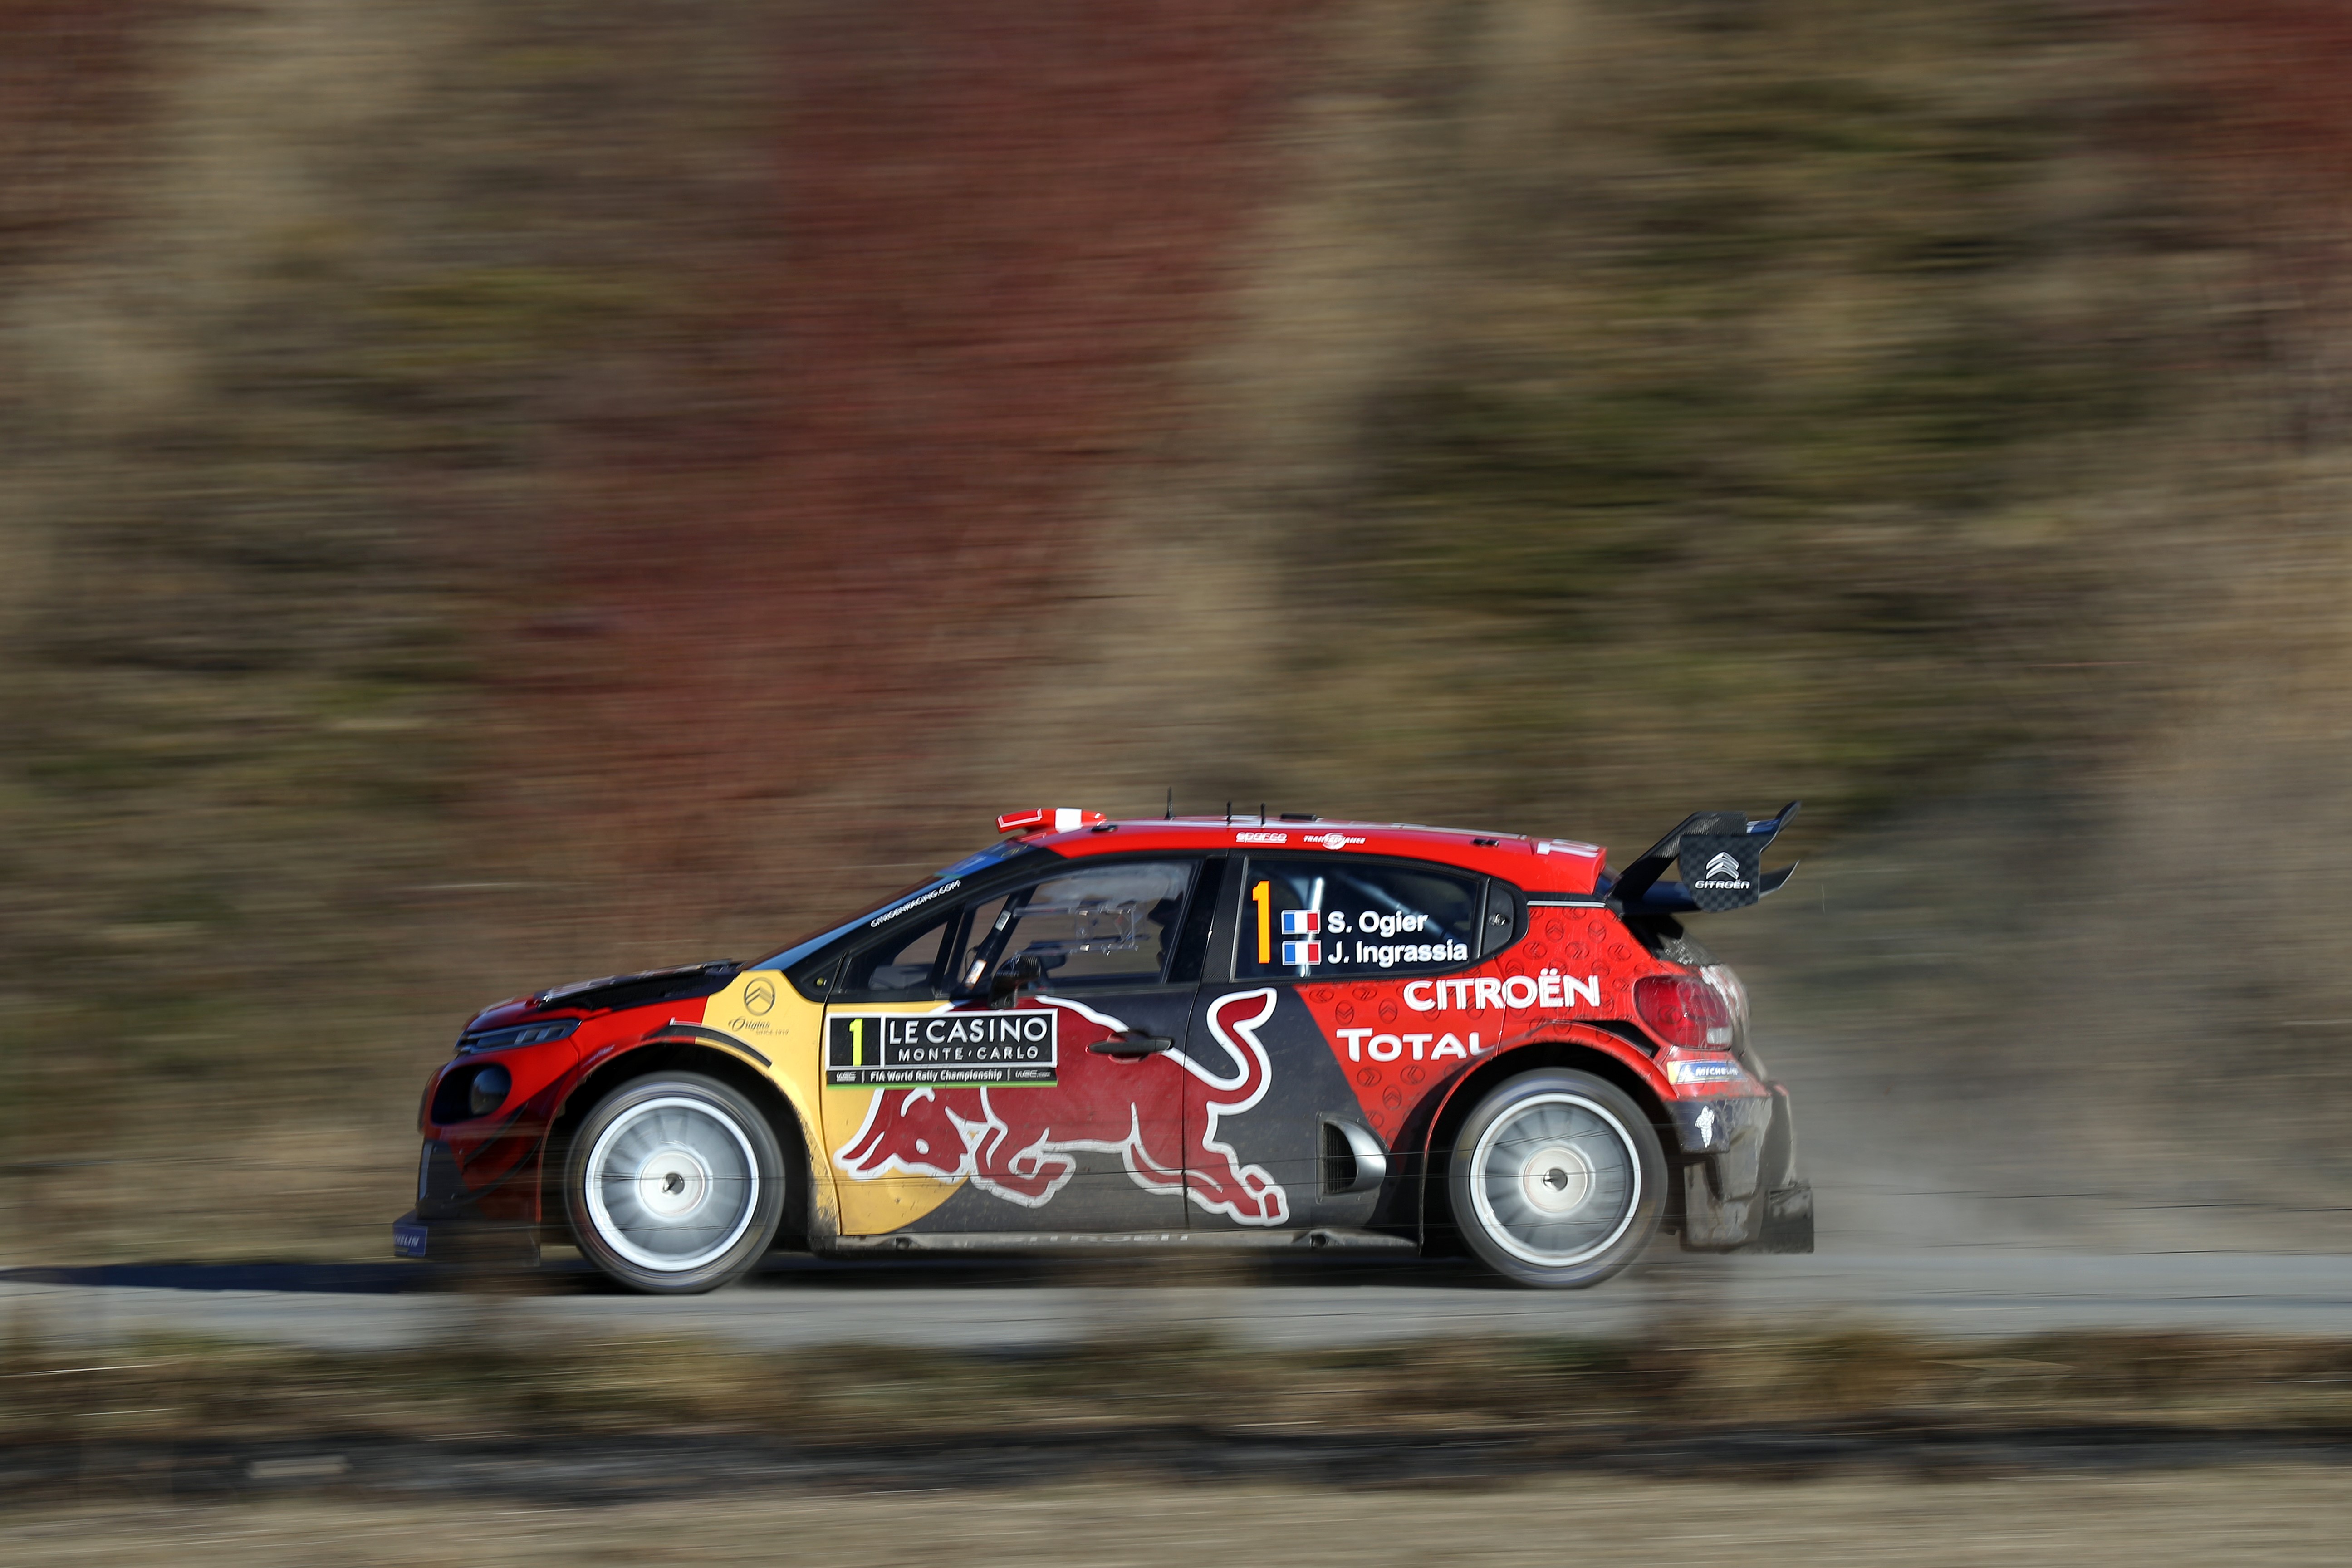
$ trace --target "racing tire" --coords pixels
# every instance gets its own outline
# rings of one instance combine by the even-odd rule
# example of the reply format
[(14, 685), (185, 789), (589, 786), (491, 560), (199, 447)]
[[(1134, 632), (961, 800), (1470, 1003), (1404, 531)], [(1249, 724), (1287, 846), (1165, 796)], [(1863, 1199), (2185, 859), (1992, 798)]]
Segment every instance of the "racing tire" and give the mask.
[(1499, 1085), (1477, 1104), (1459, 1131), (1451, 1152), (1447, 1184), (1456, 1227), (1474, 1255), (1496, 1272), (1525, 1286), (1581, 1289), (1608, 1279), (1642, 1254), (1658, 1231), (1665, 1205), (1666, 1166), (1659, 1138), (1649, 1119), (1628, 1095), (1604, 1079), (1579, 1071), (1558, 1069), (1522, 1074)]
[(785, 1164), (776, 1135), (763, 1114), (738, 1090), (709, 1078), (680, 1072), (639, 1079), (620, 1086), (600, 1101), (574, 1131), (565, 1156), (563, 1185), (566, 1210), (580, 1251), (610, 1278), (640, 1292), (692, 1295), (716, 1289), (745, 1274), (770, 1247), (785, 1208)]

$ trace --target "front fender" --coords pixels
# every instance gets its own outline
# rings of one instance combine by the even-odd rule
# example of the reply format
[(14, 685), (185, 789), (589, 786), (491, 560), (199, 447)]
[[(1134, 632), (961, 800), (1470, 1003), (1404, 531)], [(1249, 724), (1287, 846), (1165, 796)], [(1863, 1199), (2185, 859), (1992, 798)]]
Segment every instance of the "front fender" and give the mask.
[[(765, 1048), (719, 1027), (672, 1019), (652, 1026), (634, 1037), (612, 1040), (588, 1053), (566, 1077), (554, 1110), (554, 1121), (562, 1125), (587, 1110), (592, 1100), (617, 1078), (630, 1075), (631, 1059), (651, 1051), (663, 1053), (665, 1059), (691, 1067), (699, 1056), (707, 1067), (723, 1063), (732, 1071), (718, 1074), (752, 1079), (777, 1101), (771, 1109), (794, 1119), (807, 1176), (807, 1226), (811, 1245), (821, 1246), (839, 1234), (839, 1210), (829, 1163), (824, 1158), (814, 1085), (814, 1051), (805, 1065), (787, 1051), (784, 1060), (772, 1060)], [(813, 1069), (805, 1075), (794, 1069), (802, 1064)], [(656, 1065), (648, 1059), (645, 1068), (654, 1070)]]

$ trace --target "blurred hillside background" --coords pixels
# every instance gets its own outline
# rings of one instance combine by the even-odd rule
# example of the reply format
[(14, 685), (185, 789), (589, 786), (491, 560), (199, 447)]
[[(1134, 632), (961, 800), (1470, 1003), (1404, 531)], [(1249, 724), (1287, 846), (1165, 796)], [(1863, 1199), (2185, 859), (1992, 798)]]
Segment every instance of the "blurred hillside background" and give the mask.
[(2352, 883), (2343, 846), (2352, 816), (2352, 11), (2314, 0), (1054, 0), (1003, 5), (804, 0), (0, 0), (0, 1149), (9, 1258), (381, 1255), (413, 1178), (415, 1094), (468, 1014), (499, 996), (604, 972), (760, 952), (987, 839), (993, 812), (1045, 800), (1135, 815), (1239, 805), (1598, 837), (1627, 857), (1690, 809), (1809, 803), (1784, 846), (1808, 865), (1771, 905), (1701, 928), (1756, 992), (1767, 1058), (1795, 1084), (1828, 1245), (2342, 1246), (2352, 1234)]

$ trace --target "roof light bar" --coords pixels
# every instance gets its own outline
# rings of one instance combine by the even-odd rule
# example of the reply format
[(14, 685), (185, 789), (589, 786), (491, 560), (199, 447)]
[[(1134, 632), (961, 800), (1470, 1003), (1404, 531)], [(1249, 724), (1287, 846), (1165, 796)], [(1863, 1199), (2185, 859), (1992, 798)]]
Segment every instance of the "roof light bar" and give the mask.
[(1066, 807), (1038, 807), (1002, 814), (995, 819), (999, 833), (1045, 831), (1067, 832), (1105, 823), (1108, 819), (1103, 812)]

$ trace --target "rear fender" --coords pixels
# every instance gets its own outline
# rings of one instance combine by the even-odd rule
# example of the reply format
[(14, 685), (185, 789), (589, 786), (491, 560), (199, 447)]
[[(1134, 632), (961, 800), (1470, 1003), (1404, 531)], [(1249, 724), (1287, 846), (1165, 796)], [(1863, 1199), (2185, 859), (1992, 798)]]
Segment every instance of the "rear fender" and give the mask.
[(1520, 1073), (1549, 1068), (1563, 1068), (1592, 1073), (1625, 1090), (1649, 1117), (1671, 1162), (1679, 1144), (1665, 1106), (1674, 1093), (1654, 1061), (1628, 1041), (1597, 1027), (1553, 1023), (1501, 1045), (1484, 1063), (1451, 1085), (1438, 1103), (1418, 1148), (1423, 1179), (1419, 1208), (1424, 1246), (1433, 1213), (1443, 1226), (1447, 1212), (1444, 1186), (1453, 1139), (1474, 1108), (1496, 1084)]

